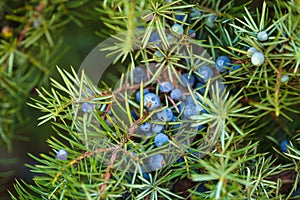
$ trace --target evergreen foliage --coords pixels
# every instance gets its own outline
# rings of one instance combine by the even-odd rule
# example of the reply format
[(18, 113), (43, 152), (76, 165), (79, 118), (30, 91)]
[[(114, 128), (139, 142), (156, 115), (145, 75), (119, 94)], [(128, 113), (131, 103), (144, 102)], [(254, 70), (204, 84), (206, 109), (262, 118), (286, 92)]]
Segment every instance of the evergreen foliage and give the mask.
[[(292, 199), (298, 189), (300, 150), (300, 127), (298, 122), (300, 101), (299, 75), (300, 53), (300, 2), (292, 0), (286, 1), (265, 1), (258, 8), (250, 2), (237, 4), (233, 1), (208, 0), (204, 1), (122, 0), (105, 0), (96, 9), (107, 28), (100, 35), (113, 35), (118, 42), (115, 46), (107, 47), (106, 51), (115, 56), (115, 64), (121, 68), (108, 73), (108, 77), (114, 77), (115, 87), (109, 87), (104, 82), (100, 87), (92, 82), (83, 71), (80, 75), (72, 68), (68, 70), (56, 67), (63, 81), (51, 80), (52, 89), (48, 90), (42, 88), (37, 90), (39, 97), (31, 100), (29, 104), (44, 113), (39, 119), (41, 124), (51, 121), (57, 136), (49, 138), (47, 142), (54, 151), (47, 154), (29, 155), (40, 164), (27, 166), (36, 174), (33, 185), (17, 179), (15, 186), (16, 194), (10, 193), (12, 199)], [(140, 137), (137, 133), (139, 125), (148, 122), (154, 123), (156, 111), (162, 112), (167, 107), (178, 111), (177, 120), (156, 124), (163, 125), (169, 140), (157, 148), (153, 143), (154, 135)], [(179, 120), (178, 118), (185, 115), (181, 100), (172, 100), (165, 90), (159, 91), (159, 83), (164, 81), (177, 82), (185, 89), (186, 103), (199, 113)], [(38, 52), (55, 50), (60, 51), (46, 31), (45, 35), (28, 37), (22, 41), (25, 49), (31, 47)], [(205, 62), (210, 68), (220, 56), (230, 57), (231, 63), (222, 66), (224, 71), (204, 81), (197, 69)], [(150, 90), (160, 97), (161, 107), (150, 109), (144, 98), (144, 89)], [(252, 47), (264, 55), (264, 63), (255, 66), (251, 61), (252, 53), (247, 51)], [(189, 80), (191, 76), (200, 77), (205, 88), (205, 92), (196, 92)], [(6, 76), (15, 74), (9, 57), (15, 54), (11, 53), (1, 57), (7, 62)], [(134, 73), (137, 66), (143, 66), (148, 76), (137, 77)], [(59, 150), (65, 150), (68, 156), (62, 160), (55, 157)], [(171, 29), (174, 24), (182, 26), (185, 31), (181, 34)], [(259, 40), (256, 35), (264, 30), (268, 35), (267, 39)], [(33, 46), (38, 38), (44, 38), (44, 50), (42, 43), (37, 47)], [(145, 163), (148, 159), (156, 170), (148, 171)], [(190, 30), (194, 30), (196, 34), (194, 39), (190, 40), (187, 36)], [(280, 143), (287, 139), (285, 151), (281, 151)], [(139, 103), (136, 102), (135, 90), (140, 90)], [(187, 73), (185, 85), (180, 77), (183, 73)], [(208, 51), (199, 55), (195, 49), (204, 49)], [(43, 63), (42, 67), (51, 66), (53, 59), (49, 59), (50, 63)], [(186, 127), (192, 127), (186, 132), (182, 123), (189, 123)], [(154, 32), (160, 40), (155, 46)], [(173, 153), (168, 152), (166, 146), (171, 146)], [(129, 69), (127, 74), (120, 74), (125, 69)], [(58, 26), (67, 22), (59, 20)], [(289, 79), (281, 81), (286, 74)], [(171, 43), (175, 37), (179, 42)], [(30, 58), (23, 63), (31, 63)], [(151, 162), (155, 157), (158, 163)], [(73, 4), (64, 3), (71, 8)], [(193, 12), (192, 18), (188, 14)]]

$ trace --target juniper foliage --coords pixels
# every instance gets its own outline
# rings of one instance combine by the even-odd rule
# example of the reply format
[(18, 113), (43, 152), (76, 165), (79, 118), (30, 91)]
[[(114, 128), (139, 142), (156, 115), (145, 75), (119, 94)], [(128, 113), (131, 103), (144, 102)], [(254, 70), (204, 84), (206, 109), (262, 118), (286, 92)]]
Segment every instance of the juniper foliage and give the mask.
[[(115, 63), (122, 67), (130, 70), (143, 63), (147, 72), (152, 73), (152, 77), (136, 87), (142, 91), (144, 87), (153, 86), (158, 74), (165, 74), (166, 79), (177, 80), (181, 72), (196, 73), (199, 59), (213, 65), (218, 56), (227, 55), (231, 60), (230, 66), (242, 66), (230, 73), (222, 73), (207, 82), (204, 94), (195, 93), (189, 86), (187, 90), (194, 101), (198, 100), (207, 113), (192, 116), (193, 126), (208, 125), (207, 127), (190, 133), (194, 139), (184, 149), (175, 138), (171, 138), (170, 142), (183, 158), (183, 162), (174, 162), (152, 172), (145, 172), (143, 163), (137, 162), (134, 168), (134, 173), (130, 173), (129, 164), (122, 170), (118, 170), (129, 156), (129, 150), (135, 152), (136, 156), (145, 155), (149, 157), (155, 152), (148, 144), (140, 145), (133, 141), (133, 131), (140, 124), (148, 120), (154, 112), (147, 112), (142, 104), (136, 104), (129, 90), (123, 93), (124, 85), (134, 79), (133, 75), (108, 74), (109, 77), (117, 77), (114, 81), (121, 80), (116, 86), (118, 92), (114, 92), (108, 85), (99, 87), (90, 81), (84, 72), (78, 75), (74, 69), (64, 70), (57, 68), (64, 82), (51, 79), (52, 90), (38, 89), (39, 98), (31, 100), (30, 104), (45, 114), (39, 119), (41, 124), (51, 121), (58, 136), (49, 138), (48, 142), (53, 151), (48, 154), (29, 155), (40, 164), (28, 167), (37, 174), (32, 185), (18, 179), (15, 185), (16, 195), (11, 193), (12, 199), (290, 199), (298, 188), (299, 164), (300, 157), (299, 144), (299, 126), (298, 122), (300, 98), (299, 77), (300, 49), (300, 1), (267, 1), (256, 7), (250, 2), (237, 5), (234, 1), (209, 0), (205, 1), (168, 1), (156, 0), (126, 1), (106, 0), (96, 9), (107, 27), (100, 35), (114, 35), (119, 43), (105, 49), (115, 56)], [(174, 23), (183, 25), (187, 31), (192, 29), (196, 32), (195, 45), (206, 48), (211, 57), (207, 57), (190, 52), (178, 55), (176, 51), (178, 46), (173, 44), (165, 31)], [(160, 58), (153, 56), (155, 47), (151, 50), (146, 48), (134, 49), (136, 34), (133, 30), (142, 25), (145, 29), (140, 35), (141, 47), (149, 45), (151, 33), (156, 30), (161, 39)], [(247, 48), (254, 47), (264, 55), (266, 61), (260, 66), (253, 66)], [(81, 105), (87, 101), (95, 106), (93, 112), (81, 113)], [(55, 159), (55, 153), (62, 149), (68, 152), (67, 160)], [(290, 141), (286, 152), (280, 151), (280, 141), (287, 137)], [(269, 34), (267, 41), (261, 42), (256, 38), (259, 31), (265, 31)], [(194, 7), (202, 13), (195, 19), (188, 21), (189, 14)], [(133, 119), (129, 107), (134, 107), (138, 112), (138, 119)], [(181, 59), (193, 54), (188, 62), (182, 63)], [(288, 74), (288, 81), (282, 82), (280, 78)], [(216, 79), (224, 81), (226, 88), (216, 82)], [(186, 34), (177, 37), (183, 44)], [(165, 153), (163, 148), (157, 148), (156, 153)], [(159, 63), (154, 73), (152, 63)], [(183, 16), (183, 20), (177, 19), (179, 14)], [(119, 158), (118, 153), (125, 155)], [(126, 30), (126, 34), (119, 34)], [(171, 46), (171, 50), (165, 50)]]

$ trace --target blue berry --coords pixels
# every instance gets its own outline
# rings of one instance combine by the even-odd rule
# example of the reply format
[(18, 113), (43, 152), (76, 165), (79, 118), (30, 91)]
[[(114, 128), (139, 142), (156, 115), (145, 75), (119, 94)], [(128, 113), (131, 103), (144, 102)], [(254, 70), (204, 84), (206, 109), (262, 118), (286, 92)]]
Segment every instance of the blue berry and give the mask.
[(88, 113), (92, 112), (94, 109), (94, 104), (86, 102), (82, 104), (82, 108), (81, 108), (83, 112)]
[(60, 160), (66, 160), (68, 156), (68, 153), (64, 150), (62, 149), (58, 151), (56, 155), (56, 158)]
[(230, 62), (232, 61), (226, 56), (221, 56), (217, 58), (216, 63), (215, 65), (217, 70), (221, 72), (225, 72), (227, 70), (226, 67), (228, 67)]
[(179, 163), (184, 162), (184, 158), (181, 156), (177, 161), (177, 163)]
[(153, 31), (150, 36), (149, 41), (150, 42), (156, 42), (160, 41), (160, 37), (157, 31)]
[(287, 82), (289, 80), (289, 76), (286, 74), (285, 74), (282, 76), (281, 77), (280, 81), (283, 83)]
[(145, 82), (147, 79), (146, 73), (145, 69), (144, 69), (140, 67), (136, 67), (133, 72), (134, 79), (134, 83), (137, 84), (141, 82), (141, 81)]
[(236, 70), (240, 69), (242, 67), (239, 65), (234, 65), (234, 67), (233, 65), (229, 71), (229, 74)]
[(151, 126), (153, 134), (154, 133), (158, 133), (163, 132), (164, 128), (164, 125), (156, 123), (152, 123)]
[(193, 99), (191, 95), (190, 95), (186, 97), (185, 102), (187, 104), (195, 105), (194, 99)]
[(289, 140), (285, 139), (280, 143), (281, 152), (282, 151), (283, 152), (287, 152), (288, 146), (290, 146), (290, 144)]
[(255, 54), (254, 52), (251, 58), (251, 61), (254, 66), (261, 66), (263, 64), (265, 59), (263, 53), (259, 52), (255, 52)]
[(180, 90), (176, 88), (177, 89), (173, 89), (170, 94), (170, 96), (173, 100), (178, 101), (181, 99), (182, 95), (182, 94)]
[(199, 115), (200, 113), (203, 109), (199, 104), (195, 104), (195, 103), (191, 96), (188, 96), (186, 100), (187, 105), (186, 105), (184, 109), (183, 114), (185, 117), (189, 117), (195, 115)]
[(176, 121), (176, 117), (174, 115), (172, 121), (173, 122), (177, 122), (172, 125), (173, 127), (171, 128), (176, 129), (181, 128), (179, 127), (183, 124), (179, 121)]
[(169, 82), (167, 81), (163, 81), (165, 82), (161, 82), (159, 85), (160, 92), (166, 93), (171, 91), (173, 89), (173, 85)]
[(197, 92), (199, 92), (202, 96), (205, 92), (205, 88), (203, 83), (199, 82), (197, 82), (195, 86)]
[(195, 38), (196, 36), (196, 32), (192, 29), (188, 31), (188, 35), (192, 38)]
[(214, 77), (214, 73), (213, 69), (205, 65), (203, 66), (202, 66), (198, 68), (197, 69), (196, 71), (202, 76), (196, 76), (196, 78), (200, 81), (204, 83), (208, 81), (209, 79)]
[(136, 120), (139, 118), (136, 113), (134, 109), (131, 109), (130, 112), (133, 119)]
[(260, 31), (259, 33), (258, 31), (257, 38), (258, 40), (262, 42), (269, 40), (268, 39), (268, 35), (266, 31)]
[(182, 26), (178, 24), (174, 24), (171, 28), (173, 32), (174, 32), (179, 35), (182, 35), (184, 31)]
[(198, 185), (196, 189), (197, 192), (202, 193), (207, 191), (207, 189), (203, 183), (199, 185)]
[[(137, 103), (140, 103), (140, 89), (136, 94), (136, 99)], [(151, 92), (147, 89), (143, 89), (143, 93), (144, 95), (149, 93)]]
[(191, 20), (199, 19), (201, 16), (201, 11), (197, 9), (193, 8), (192, 8), (190, 12), (190, 15), (189, 16)]
[(161, 169), (165, 164), (165, 162), (164, 157), (160, 154), (156, 154), (149, 157), (149, 168), (154, 171), (157, 170)]
[(293, 200), (299, 200), (300, 196), (300, 187), (298, 187), (296, 191), (295, 190), (291, 196), (292, 197), (296, 197), (298, 198)]
[(155, 145), (158, 147), (162, 146), (163, 144), (168, 142), (169, 140), (169, 139), (167, 135), (162, 133), (159, 133), (155, 136), (154, 141)]
[(146, 132), (150, 132), (151, 130), (151, 124), (148, 122), (146, 122), (142, 124), (138, 127), (138, 130), (144, 133)]
[(150, 111), (154, 110), (155, 109), (159, 108), (161, 103), (159, 98), (156, 94), (152, 93), (147, 93), (146, 95), (145, 93), (144, 100), (144, 106)]
[(178, 104), (177, 106), (179, 111), (181, 112), (184, 108), (186, 104), (185, 102), (180, 102), (179, 106)]
[(172, 121), (173, 117), (173, 113), (170, 108), (165, 108), (165, 109), (157, 113), (157, 115), (158, 119), (164, 122), (168, 121)]
[(84, 98), (86, 98), (90, 96), (93, 96), (94, 95), (93, 91), (89, 88), (85, 88), (86, 91), (83, 91), (81, 96)]
[(179, 10), (174, 11), (178, 13), (176, 14), (175, 15), (175, 19), (179, 21), (184, 22), (185, 20), (185, 14), (181, 12), (183, 11), (180, 10)]
[(192, 87), (193, 86), (195, 82), (195, 78), (194, 75), (191, 74), (190, 76), (188, 73), (185, 73), (181, 75), (181, 80), (183, 84), (184, 87), (188, 87), (188, 86)]
[(140, 168), (142, 169), (142, 173), (144, 178), (148, 180), (150, 179), (150, 177), (148, 173), (146, 171), (144, 167)]

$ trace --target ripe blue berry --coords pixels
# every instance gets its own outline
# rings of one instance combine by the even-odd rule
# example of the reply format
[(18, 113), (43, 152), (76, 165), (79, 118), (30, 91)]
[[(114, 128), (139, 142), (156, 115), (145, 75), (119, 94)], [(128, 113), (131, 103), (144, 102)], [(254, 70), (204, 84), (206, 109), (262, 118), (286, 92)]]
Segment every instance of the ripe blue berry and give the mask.
[(181, 99), (182, 95), (182, 94), (180, 90), (176, 88), (177, 89), (173, 89), (170, 94), (170, 96), (173, 100), (178, 101)]
[(92, 112), (94, 109), (94, 104), (86, 102), (82, 104), (82, 108), (81, 108), (83, 112), (88, 113)]
[(202, 193), (206, 192), (207, 190), (207, 189), (203, 183), (199, 185), (198, 185), (196, 189), (197, 192)]
[(168, 142), (169, 140), (169, 139), (167, 135), (162, 133), (159, 133), (155, 136), (154, 141), (155, 145), (158, 147), (162, 146), (163, 144)]
[(260, 31), (259, 33), (258, 31), (257, 38), (258, 40), (262, 42), (269, 40), (268, 39), (268, 35), (266, 31)]
[(195, 86), (197, 92), (199, 92), (202, 96), (205, 92), (205, 88), (203, 83), (199, 82), (197, 82)]
[(300, 187), (298, 187), (296, 191), (295, 190), (291, 196), (292, 197), (298, 197), (294, 200), (299, 200), (300, 194)]
[(161, 103), (159, 98), (156, 94), (152, 93), (147, 93), (146, 95), (145, 93), (144, 100), (144, 106), (150, 111), (154, 110), (155, 109), (159, 108)]
[(188, 87), (188, 86), (192, 87), (193, 86), (195, 82), (195, 78), (194, 75), (190, 74), (190, 75), (187, 73), (185, 73), (181, 75), (181, 80), (183, 84), (184, 87)]
[(164, 128), (164, 125), (156, 123), (152, 123), (151, 126), (152, 132), (154, 133), (158, 133), (163, 132)]
[(160, 154), (156, 154), (154, 155), (153, 155), (150, 157), (148, 163), (149, 161), (149, 168), (154, 171), (157, 170), (161, 169), (165, 164), (165, 162), (164, 157)]
[[(137, 103), (140, 103), (140, 91), (141, 90), (137, 91), (136, 95), (136, 99)], [(151, 92), (147, 89), (143, 89), (143, 93), (144, 95), (149, 93)]]
[(255, 66), (261, 66), (264, 62), (265, 59), (263, 53), (259, 52), (256, 52), (252, 55), (251, 60), (252, 64)]
[(166, 93), (171, 91), (173, 89), (173, 85), (169, 82), (167, 81), (163, 81), (165, 82), (161, 82), (159, 85), (160, 92)]
[(234, 67), (233, 65), (229, 71), (229, 74), (236, 70), (240, 69), (242, 67), (239, 65), (234, 65)]
[(137, 84), (141, 82), (141, 81), (145, 82), (147, 79), (146, 73), (145, 69), (144, 69), (140, 67), (136, 67), (134, 70), (133, 74), (134, 78), (134, 83)]
[(144, 133), (146, 132), (150, 132), (151, 130), (151, 126), (150, 122), (146, 122), (142, 124), (138, 127), (138, 131), (140, 131)]
[(142, 169), (142, 173), (144, 178), (148, 180), (150, 179), (150, 177), (148, 173), (146, 171), (144, 167), (140, 168)]
[(205, 65), (203, 66), (199, 66), (201, 67), (197, 68), (197, 72), (202, 76), (196, 76), (198, 80), (204, 83), (208, 81), (209, 79), (214, 77), (214, 73), (213, 69)]
[(130, 112), (133, 119), (136, 120), (139, 118), (136, 113), (134, 109), (131, 109)]
[(155, 31), (151, 33), (149, 40), (149, 42), (156, 42), (160, 41), (160, 37), (157, 31)]
[(66, 160), (68, 156), (68, 153), (64, 150), (62, 149), (58, 151), (56, 155), (56, 158), (60, 160)]
[(174, 24), (171, 28), (173, 32), (174, 32), (179, 35), (182, 35), (184, 31), (182, 26), (178, 24)]
[(173, 117), (173, 113), (170, 108), (165, 108), (165, 109), (157, 113), (157, 115), (158, 119), (164, 122), (168, 121), (172, 121)]
[(188, 35), (192, 38), (195, 38), (196, 36), (196, 32), (192, 29), (188, 31)]
[(189, 117), (193, 115), (194, 113), (194, 105), (190, 104), (189, 104), (185, 106), (184, 111), (183, 113), (185, 117)]
[(175, 16), (176, 20), (183, 22), (185, 22), (185, 14), (181, 12), (183, 11), (181, 10), (177, 10), (176, 11), (175, 10), (176, 14)]
[(290, 146), (290, 144), (289, 140), (285, 139), (280, 143), (281, 152), (282, 151), (283, 152), (287, 152), (288, 146)]
[(177, 161), (177, 163), (179, 163), (184, 162), (184, 158), (181, 156)]
[(232, 61), (226, 56), (221, 56), (217, 58), (216, 63), (215, 65), (217, 70), (221, 72), (225, 72), (227, 70), (226, 67), (228, 67), (230, 62)]

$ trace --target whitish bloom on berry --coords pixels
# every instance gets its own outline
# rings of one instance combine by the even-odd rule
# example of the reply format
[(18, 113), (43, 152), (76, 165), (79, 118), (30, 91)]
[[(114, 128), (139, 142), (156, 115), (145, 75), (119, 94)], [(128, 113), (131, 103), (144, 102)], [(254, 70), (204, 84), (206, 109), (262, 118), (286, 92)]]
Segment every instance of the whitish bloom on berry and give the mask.
[(249, 57), (251, 57), (255, 52), (259, 52), (258, 51), (255, 47), (250, 47), (247, 51)]
[(146, 95), (145, 93), (144, 100), (144, 106), (150, 111), (151, 111), (160, 107), (161, 103), (159, 98), (156, 94), (152, 93), (147, 93)]
[(166, 163), (163, 156), (160, 154), (154, 154), (156, 155), (152, 155), (149, 159), (149, 167), (152, 171), (161, 169)]
[(170, 108), (165, 108), (165, 109), (157, 113), (157, 115), (158, 119), (164, 122), (168, 121), (172, 121), (173, 117), (173, 113)]
[(262, 42), (269, 40), (268, 39), (268, 35), (266, 31), (260, 31), (259, 33), (258, 31), (257, 38), (258, 40)]
[(178, 24), (174, 24), (171, 28), (173, 32), (174, 32), (179, 35), (182, 35), (184, 31), (182, 26)]
[(170, 94), (170, 97), (176, 101), (180, 100), (182, 96), (182, 94), (180, 90), (176, 88), (177, 89), (173, 89)]
[(164, 81), (163, 83), (162, 81), (159, 85), (160, 92), (169, 92), (173, 89), (173, 85), (169, 82), (168, 81)]
[(287, 74), (283, 74), (285, 75), (282, 75), (280, 81), (283, 83), (288, 81), (289, 80), (289, 76)]
[(155, 136), (154, 141), (155, 145), (158, 147), (162, 146), (163, 144), (168, 142), (169, 140), (169, 139), (167, 135), (162, 133), (159, 133)]
[(133, 74), (134, 78), (134, 83), (137, 84), (141, 82), (141, 81), (145, 82), (147, 79), (146, 73), (145, 69), (144, 69), (140, 67), (136, 67), (134, 70)]
[(187, 73), (185, 73), (181, 75), (181, 81), (183, 82), (183, 86), (186, 87), (190, 86), (191, 87), (193, 86), (195, 82), (195, 78), (194, 75), (190, 74), (190, 75)]
[(227, 56), (221, 56), (217, 58), (216, 63), (215, 65), (217, 70), (221, 72), (225, 72), (227, 70), (226, 67), (228, 67), (231, 61)]
[(82, 111), (86, 113), (89, 113), (93, 111), (94, 109), (94, 104), (86, 102), (82, 104)]
[(264, 62), (265, 59), (263, 53), (259, 52), (256, 52), (252, 55), (251, 60), (252, 64), (255, 66), (261, 66)]
[(213, 69), (205, 65), (203, 66), (199, 66), (201, 67), (197, 68), (197, 72), (202, 76), (196, 76), (196, 78), (200, 81), (204, 83), (208, 81), (209, 79), (214, 77), (214, 73)]
[(56, 155), (56, 158), (60, 160), (66, 160), (68, 156), (68, 153), (64, 150), (62, 149), (58, 151)]

